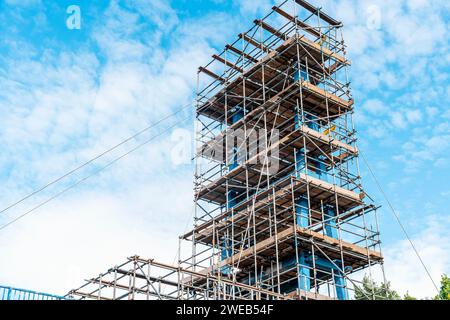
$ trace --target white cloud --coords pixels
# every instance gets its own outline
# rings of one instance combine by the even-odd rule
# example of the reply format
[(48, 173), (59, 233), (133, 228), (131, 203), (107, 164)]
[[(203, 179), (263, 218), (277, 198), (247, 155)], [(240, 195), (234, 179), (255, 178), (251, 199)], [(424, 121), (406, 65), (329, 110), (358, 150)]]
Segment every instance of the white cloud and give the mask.
[[(0, 121), (1, 126), (0, 137), (4, 151), (0, 156), (0, 163), (11, 171), (2, 173), (1, 203), (10, 203), (39, 186), (57, 177), (191, 101), (195, 86), (195, 78), (198, 65), (205, 64), (213, 50), (208, 41), (225, 38), (228, 34), (219, 32), (220, 23), (228, 23), (224, 17), (210, 17), (199, 22), (177, 25), (177, 16), (165, 2), (154, 3), (150, 11), (141, 0), (128, 3), (131, 8), (126, 9), (113, 1), (105, 13), (104, 27), (100, 26), (90, 35), (102, 52), (98, 56), (87, 46), (77, 52), (68, 52), (49, 48), (37, 61), (28, 55), (5, 57), (5, 72), (0, 73), (0, 107), (6, 114)], [(0, 283), (61, 294), (82, 283), (82, 279), (92, 276), (136, 253), (171, 263), (177, 250), (178, 236), (185, 231), (186, 222), (192, 223), (192, 171), (190, 166), (173, 167), (170, 156), (172, 147), (169, 132), (63, 196), (0, 232)], [(39, 197), (31, 199), (0, 218), (1, 225), (66, 187), (69, 183), (83, 177), (119, 155), (178, 121), (177, 117), (116, 151), (62, 183), (49, 189)], [(140, 20), (143, 16), (156, 25), (156, 29), (143, 27)], [(170, 42), (165, 48), (161, 48), (161, 33), (166, 33)]]
[[(385, 268), (388, 279), (392, 284), (392, 288), (405, 295), (408, 290), (410, 294), (419, 298), (434, 297), (437, 293), (425, 270), (413, 250), (410, 244), (407, 240), (402, 240), (395, 243), (389, 243), (389, 246), (385, 246), (384, 252), (385, 258)], [(423, 222), (423, 230), (418, 234), (412, 236), (412, 240), (415, 246), (429, 271), (435, 283), (439, 286), (440, 280), (442, 274), (450, 274), (450, 237), (448, 231), (450, 224), (450, 218), (444, 211), (437, 216), (428, 216)]]
[(374, 114), (379, 115), (387, 111), (388, 110), (384, 103), (382, 101), (375, 99), (371, 99), (364, 103), (364, 104), (362, 107), (363, 109), (368, 111), (370, 113)]
[(0, 283), (58, 294), (63, 294), (73, 288), (83, 284), (83, 280), (94, 276), (112, 266), (125, 260), (126, 257), (136, 254), (172, 263), (177, 251), (178, 240), (176, 235), (182, 233), (187, 220), (192, 218), (190, 214), (191, 197), (180, 195), (179, 189), (184, 190), (190, 185), (190, 181), (182, 181), (174, 179), (170, 183), (157, 186), (155, 184), (133, 185), (133, 190), (124, 190), (119, 194), (103, 193), (97, 191), (83, 192), (66, 196), (23, 220), (11, 228), (3, 230), (0, 236), (1, 247)]
[(242, 15), (245, 16), (254, 17), (254, 19), (259, 18), (260, 18), (268, 12), (269, 12), (271, 7), (274, 3), (274, 1), (270, 0), (251, 1), (239, 0), (233, 0), (235, 4), (236, 5), (237, 5)]
[(448, 157), (441, 157), (447, 154), (446, 153), (450, 144), (450, 135), (449, 124), (443, 123), (425, 132), (423, 130), (419, 130), (413, 134), (410, 141), (404, 143), (401, 148), (401, 152), (394, 156), (393, 159), (399, 161), (405, 164), (404, 169), (411, 172), (414, 172), (425, 165), (435, 165), (444, 166), (450, 163)]
[(422, 112), (419, 110), (408, 110), (406, 113), (406, 118), (409, 122), (414, 124), (415, 123), (419, 122), (419, 121), (423, 120), (422, 116)]
[(390, 114), (392, 124), (395, 128), (402, 129), (406, 128), (406, 124), (407, 125), (403, 114), (399, 112), (394, 112)]

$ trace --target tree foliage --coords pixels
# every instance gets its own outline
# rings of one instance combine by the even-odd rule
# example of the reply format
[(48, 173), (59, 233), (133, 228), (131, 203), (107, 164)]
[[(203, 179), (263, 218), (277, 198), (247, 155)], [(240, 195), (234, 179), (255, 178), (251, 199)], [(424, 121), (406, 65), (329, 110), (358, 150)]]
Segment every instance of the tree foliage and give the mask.
[[(412, 296), (407, 292), (403, 297), (403, 299), (400, 296), (396, 291), (390, 288), (390, 282), (384, 283), (379, 285), (373, 281), (367, 276), (364, 276), (361, 286), (355, 286), (355, 300), (416, 300), (418, 299)], [(436, 300), (450, 300), (450, 277), (444, 274), (441, 279), (440, 290), (439, 294), (433, 298)]]
[(435, 299), (444, 300), (450, 300), (450, 279), (447, 275), (443, 274), (441, 278), (441, 283), (439, 295), (435, 297)]
[(355, 299), (358, 300), (400, 300), (401, 298), (399, 294), (394, 290), (390, 288), (390, 284), (389, 282), (378, 285), (367, 276), (364, 276), (361, 286), (355, 286)]
[(409, 292), (408, 292), (404, 295), (403, 300), (416, 300), (418, 299), (414, 297), (409, 294)]

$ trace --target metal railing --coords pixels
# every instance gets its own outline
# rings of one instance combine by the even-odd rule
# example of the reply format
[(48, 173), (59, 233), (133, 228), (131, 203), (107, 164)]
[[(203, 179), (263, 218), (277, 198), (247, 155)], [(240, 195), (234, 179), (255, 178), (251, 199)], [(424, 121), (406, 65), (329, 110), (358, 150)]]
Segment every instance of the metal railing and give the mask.
[(64, 297), (45, 293), (28, 290), (23, 289), (4, 286), (0, 286), (0, 300), (67, 300)]

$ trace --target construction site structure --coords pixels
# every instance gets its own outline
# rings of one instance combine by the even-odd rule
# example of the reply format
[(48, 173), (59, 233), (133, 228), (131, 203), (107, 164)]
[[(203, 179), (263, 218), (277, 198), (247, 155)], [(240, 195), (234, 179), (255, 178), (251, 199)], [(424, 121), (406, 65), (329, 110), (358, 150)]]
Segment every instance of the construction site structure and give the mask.
[(71, 291), (66, 297), (85, 299), (176, 299), (197, 300), (220, 299), (351, 299), (364, 274), (371, 276), (374, 268), (384, 276), (376, 205), (372, 204), (362, 186), (358, 163), (357, 135), (353, 123), (354, 104), (347, 72), (351, 63), (347, 58), (341, 23), (306, 1), (288, 0), (277, 6), (265, 17), (254, 21), (254, 26), (219, 53), (205, 66), (199, 68), (196, 107), (196, 147), (194, 187), (195, 214), (193, 228), (180, 237), (180, 242), (190, 241), (191, 248), (184, 256), (180, 249), (178, 265), (174, 266), (135, 256)]

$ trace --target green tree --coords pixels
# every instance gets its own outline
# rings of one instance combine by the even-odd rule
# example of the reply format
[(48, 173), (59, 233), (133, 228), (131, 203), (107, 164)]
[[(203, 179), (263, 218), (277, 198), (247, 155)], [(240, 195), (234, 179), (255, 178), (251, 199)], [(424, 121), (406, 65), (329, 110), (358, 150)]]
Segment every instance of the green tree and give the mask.
[(390, 288), (390, 282), (384, 283), (378, 285), (367, 276), (364, 276), (361, 286), (355, 286), (355, 299), (358, 300), (401, 300), (400, 295), (394, 290)]
[(441, 285), (439, 295), (434, 298), (437, 300), (450, 300), (450, 279), (447, 275), (443, 274), (441, 278)]
[(404, 295), (403, 300), (416, 300), (418, 299), (414, 297), (409, 294), (409, 292), (408, 292)]

